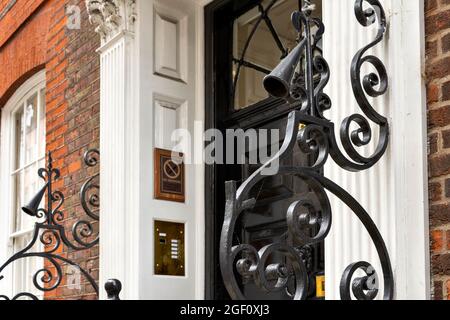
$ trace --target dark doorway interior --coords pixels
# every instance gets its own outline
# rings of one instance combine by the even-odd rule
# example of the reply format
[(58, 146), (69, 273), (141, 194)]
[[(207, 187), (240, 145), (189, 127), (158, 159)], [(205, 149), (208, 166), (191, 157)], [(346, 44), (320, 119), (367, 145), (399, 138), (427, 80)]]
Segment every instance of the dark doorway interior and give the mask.
[[(228, 129), (280, 129), (280, 140), (283, 139), (288, 114), (293, 108), (282, 100), (269, 98), (262, 87), (262, 80), (266, 73), (273, 69), (290, 49), (296, 44), (296, 34), (292, 33), (290, 18), (292, 11), (298, 9), (299, 1), (295, 0), (216, 0), (205, 8), (206, 52), (206, 129), (215, 128), (224, 132)], [(256, 247), (260, 247), (277, 239), (286, 232), (285, 215), (287, 208), (298, 195), (309, 191), (303, 183), (292, 177), (267, 178), (255, 191), (256, 206), (240, 223), (240, 231), (236, 233), (236, 241), (251, 243)], [(231, 180), (243, 182), (258, 166), (249, 165), (216, 165), (206, 166), (206, 289), (206, 298), (222, 300), (229, 298), (222, 281), (219, 262), (219, 241), (223, 220), (225, 201), (224, 182)], [(273, 295), (262, 294), (253, 284), (242, 279), (242, 290), (252, 299), (288, 299), (287, 295), (280, 293)], [(311, 262), (315, 274), (323, 270), (323, 244), (312, 248)], [(306, 165), (310, 160), (299, 152), (286, 160), (285, 165)], [(270, 20), (261, 19), (261, 15), (267, 16)]]

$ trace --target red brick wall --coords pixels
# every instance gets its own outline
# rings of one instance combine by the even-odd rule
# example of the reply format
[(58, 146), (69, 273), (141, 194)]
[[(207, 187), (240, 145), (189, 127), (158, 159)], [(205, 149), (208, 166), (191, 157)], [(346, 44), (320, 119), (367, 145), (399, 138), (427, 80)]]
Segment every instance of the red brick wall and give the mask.
[[(65, 8), (63, 4), (55, 9), (55, 15), (60, 19), (55, 19), (50, 33), (55, 35), (54, 47), (49, 47), (49, 61), (54, 61), (54, 67), (48, 70), (48, 79), (52, 79), (48, 86), (47, 141), (49, 150), (56, 150), (56, 157), (64, 171), (65, 178), (60, 189), (66, 194), (65, 210), (69, 214), (65, 223), (70, 231), (72, 224), (83, 214), (79, 198), (79, 192), (82, 185), (87, 178), (95, 173), (97, 169), (87, 171), (83, 165), (81, 159), (85, 151), (91, 148), (98, 147), (99, 142), (100, 62), (99, 55), (95, 51), (100, 45), (100, 39), (89, 22), (84, 0), (70, 0), (65, 4), (78, 5), (81, 10), (81, 30), (70, 30), (65, 27), (67, 17), (63, 18)], [(82, 252), (68, 252), (68, 258), (77, 262), (98, 280), (99, 255), (98, 246)], [(81, 289), (71, 290), (64, 286), (56, 292), (56, 298), (85, 299), (95, 298), (93, 287), (84, 282)]]
[[(17, 0), (15, 4), (11, 7), (7, 13), (0, 21), (0, 30), (3, 30), (0, 34), (0, 46), (2, 46), (11, 36), (14, 32), (16, 32), (19, 28), (45, 0)], [(11, 0), (2, 0), (0, 3), (0, 12), (7, 7)]]
[[(81, 208), (79, 197), (80, 188), (86, 179), (96, 173), (98, 168), (86, 169), (82, 162), (83, 153), (90, 148), (99, 146), (99, 56), (95, 51), (100, 45), (100, 38), (89, 23), (84, 0), (19, 0), (16, 4), (0, 22), (0, 108), (21, 84), (38, 70), (46, 68), (46, 88), (47, 150), (52, 151), (56, 166), (60, 168), (62, 177), (55, 185), (65, 196), (65, 203), (62, 209), (65, 214), (64, 224), (69, 234), (73, 224), (82, 217), (86, 218)], [(46, 293), (46, 299), (95, 299), (94, 291), (82, 276), (82, 286), (78, 289), (69, 288), (66, 284), (67, 272), (65, 265), (62, 285), (56, 290)], [(74, 252), (65, 247), (61, 250), (63, 255), (76, 262), (98, 279), (98, 246), (88, 250)], [(66, 11), (67, 5), (77, 5), (81, 11), (81, 27), (78, 31), (68, 29)], [(0, 12), (8, 0), (0, 0)]]
[[(49, 24), (49, 14), (51, 10), (49, 3), (44, 4), (36, 11), (26, 10), (31, 15), (27, 24), (21, 24), (25, 20), (22, 14), (17, 13), (18, 8), (23, 7), (24, 0), (19, 0), (15, 5), (0, 22), (0, 105), (1, 107), (20, 85), (36, 71), (43, 68), (46, 60), (46, 48), (45, 46)], [(36, 1), (37, 4), (43, 1)], [(17, 16), (19, 20), (14, 20)]]
[[(56, 1), (49, 36), (47, 72), (47, 149), (53, 151), (57, 164), (61, 169), (64, 179), (60, 181), (58, 187), (66, 196), (64, 209), (66, 213), (65, 223), (67, 230), (71, 230), (72, 225), (81, 217), (87, 218), (83, 213), (79, 198), (79, 191), (86, 179), (95, 173), (98, 168), (87, 170), (82, 162), (82, 157), (85, 151), (91, 148), (98, 148), (99, 142), (99, 133), (100, 63), (99, 56), (96, 50), (100, 45), (100, 39), (89, 22), (84, 0), (67, 0), (65, 1)], [(98, 280), (99, 252), (97, 246), (89, 250), (74, 252), (65, 248), (68, 258), (77, 262)], [(54, 292), (48, 293), (47, 298), (91, 299), (95, 297), (93, 289), (82, 277), (83, 282), (80, 289), (70, 289), (64, 285)], [(70, 30), (66, 28), (67, 17), (65, 15), (65, 9), (68, 4), (78, 6), (81, 10), (81, 30)]]
[(427, 82), (429, 154), (430, 220), (431, 248), (432, 261), (431, 265), (432, 279), (432, 295), (434, 299), (439, 300), (446, 299), (450, 300), (450, 0), (426, 0), (426, 27), (427, 59), (426, 64)]

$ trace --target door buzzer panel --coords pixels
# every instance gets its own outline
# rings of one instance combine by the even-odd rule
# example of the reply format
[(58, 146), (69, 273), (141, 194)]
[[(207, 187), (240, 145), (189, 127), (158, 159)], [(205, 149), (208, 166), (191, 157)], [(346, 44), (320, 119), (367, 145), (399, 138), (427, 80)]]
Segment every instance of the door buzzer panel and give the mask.
[(154, 244), (155, 248), (154, 265), (154, 271), (156, 275), (179, 276), (185, 276), (185, 224), (179, 223), (160, 221), (154, 221)]

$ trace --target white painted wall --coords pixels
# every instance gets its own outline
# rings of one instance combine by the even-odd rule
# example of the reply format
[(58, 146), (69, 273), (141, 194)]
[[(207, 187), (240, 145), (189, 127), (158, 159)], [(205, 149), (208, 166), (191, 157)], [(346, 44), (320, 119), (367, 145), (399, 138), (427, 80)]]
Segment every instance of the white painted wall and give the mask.
[[(203, 63), (202, 54), (201, 27), (202, 11), (193, 1), (183, 0), (164, 0), (162, 1), (138, 1), (138, 21), (136, 34), (139, 45), (138, 57), (139, 61), (139, 85), (140, 159), (141, 168), (140, 175), (140, 235), (138, 244), (140, 288), (138, 296), (142, 299), (201, 299), (204, 295), (204, 214), (203, 203), (204, 187), (203, 166), (186, 165), (186, 203), (181, 203), (155, 200), (153, 186), (154, 175), (153, 170), (153, 147), (169, 147), (167, 137), (160, 137), (170, 133), (173, 126), (186, 129), (193, 133), (195, 120), (203, 121), (203, 87), (198, 85)], [(173, 221), (186, 224), (185, 253), (186, 277), (154, 276), (153, 220)], [(170, 102), (178, 112), (169, 112), (162, 118), (155, 118), (155, 113), (163, 102)], [(193, 140), (193, 145), (202, 143)]]

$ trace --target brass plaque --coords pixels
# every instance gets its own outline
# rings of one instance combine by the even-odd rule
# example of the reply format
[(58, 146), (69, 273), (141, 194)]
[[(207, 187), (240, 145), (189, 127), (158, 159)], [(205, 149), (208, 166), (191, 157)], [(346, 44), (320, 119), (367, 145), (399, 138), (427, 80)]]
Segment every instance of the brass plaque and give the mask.
[(165, 200), (179, 202), (185, 202), (185, 176), (183, 158), (183, 154), (178, 154), (178, 157), (173, 157), (172, 152), (168, 150), (159, 149), (155, 149), (154, 159), (155, 167), (154, 169), (155, 173), (154, 183), (155, 193), (155, 198), (161, 200)]
[(178, 223), (159, 221), (155, 221), (154, 224), (154, 270), (156, 275), (181, 276), (185, 276), (185, 225), (182, 223)]

